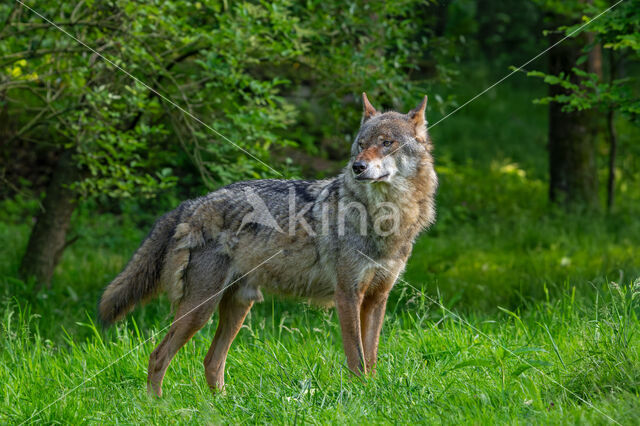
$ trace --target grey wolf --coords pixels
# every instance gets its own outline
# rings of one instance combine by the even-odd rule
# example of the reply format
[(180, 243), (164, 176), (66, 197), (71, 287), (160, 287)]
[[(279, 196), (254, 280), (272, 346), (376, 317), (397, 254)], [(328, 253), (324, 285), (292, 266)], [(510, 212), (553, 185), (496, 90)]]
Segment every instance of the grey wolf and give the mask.
[(216, 308), (220, 311), (217, 330), (204, 361), (207, 382), (213, 391), (223, 389), (225, 363), (229, 349), (252, 305), (263, 300), (262, 291), (301, 298), (324, 304), (334, 302), (337, 310), (348, 368), (358, 375), (375, 370), (379, 338), (389, 292), (404, 269), (417, 234), (435, 221), (434, 201), (437, 182), (425, 117), (426, 95), (419, 106), (405, 114), (376, 111), (363, 92), (364, 110), (359, 131), (352, 145), (349, 163), (337, 177), (324, 180), (258, 180), (234, 183), (200, 198), (185, 202), (159, 219), (126, 267), (106, 288), (99, 302), (99, 317), (106, 326), (121, 319), (139, 303), (147, 301), (161, 291), (166, 292), (175, 309), (175, 319), (163, 340), (151, 354), (148, 369), (148, 392), (161, 397), (161, 385), (168, 365), (179, 349), (209, 320)]

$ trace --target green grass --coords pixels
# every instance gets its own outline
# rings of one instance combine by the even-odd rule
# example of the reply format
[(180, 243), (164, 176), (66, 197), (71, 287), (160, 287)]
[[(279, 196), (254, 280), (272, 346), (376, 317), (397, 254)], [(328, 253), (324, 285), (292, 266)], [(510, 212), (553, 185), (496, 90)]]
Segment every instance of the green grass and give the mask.
[[(27, 311), (5, 309), (3, 320), (3, 343), (0, 370), (3, 386), (3, 421), (74, 422), (265, 422), (360, 423), (415, 422), (476, 423), (517, 422), (609, 422), (608, 416), (621, 423), (634, 424), (640, 421), (637, 405), (640, 386), (640, 348), (637, 337), (639, 325), (633, 310), (638, 308), (640, 282), (635, 287), (597, 286), (594, 290), (595, 298), (579, 296), (572, 288), (554, 300), (538, 302), (517, 313), (471, 314), (463, 320), (444, 311), (421, 294), (399, 284), (402, 295), (390, 304), (381, 344), (380, 366), (376, 376), (362, 380), (352, 377), (345, 368), (335, 314), (291, 305), (285, 308), (267, 302), (253, 310), (233, 347), (227, 365), (227, 395), (211, 396), (204, 380), (202, 362), (215, 327), (208, 324), (176, 357), (167, 374), (162, 401), (147, 397), (145, 388), (147, 358), (158, 339), (155, 334), (160, 325), (141, 334), (132, 321), (103, 336), (86, 317), (75, 318), (90, 333), (87, 339), (75, 339), (60, 329), (59, 344), (46, 339), (37, 328), (40, 321)], [(73, 391), (31, 419), (29, 417), (69, 391)]]
[[(18, 281), (16, 272), (30, 227), (24, 220), (38, 208), (33, 201), (5, 201), (0, 210), (0, 285), (3, 290), (0, 311), (0, 423), (237, 423), (501, 423), (640, 423), (640, 321), (640, 226), (637, 191), (629, 181), (621, 182), (617, 208), (610, 214), (577, 212), (565, 213), (547, 203), (544, 149), (545, 111), (529, 102), (545, 88), (504, 84), (496, 96), (483, 98), (433, 129), (440, 180), (438, 224), (418, 240), (404, 278), (392, 292), (380, 343), (380, 364), (376, 376), (358, 379), (346, 370), (337, 319), (334, 310), (324, 311), (293, 302), (269, 299), (254, 307), (231, 350), (227, 364), (227, 394), (211, 396), (205, 381), (202, 362), (215, 330), (216, 317), (180, 351), (168, 369), (162, 400), (146, 396), (146, 368), (149, 355), (172, 320), (165, 298), (137, 310), (128, 320), (105, 332), (95, 327), (95, 305), (101, 290), (125, 264), (148, 228), (153, 214), (132, 203), (122, 203), (122, 214), (96, 213), (95, 206), (86, 204), (75, 213), (73, 233), (82, 237), (65, 252), (51, 288), (34, 295), (33, 284)], [(625, 128), (619, 137), (637, 141), (637, 130)], [(497, 133), (495, 123), (504, 124)]]

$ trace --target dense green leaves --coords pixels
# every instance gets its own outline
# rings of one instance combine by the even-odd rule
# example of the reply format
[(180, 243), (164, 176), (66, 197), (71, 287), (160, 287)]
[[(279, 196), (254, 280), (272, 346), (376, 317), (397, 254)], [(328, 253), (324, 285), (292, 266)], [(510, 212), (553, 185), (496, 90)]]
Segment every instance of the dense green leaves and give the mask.
[[(586, 72), (576, 67), (571, 75), (551, 75), (538, 71), (528, 72), (529, 76), (543, 78), (545, 83), (559, 86), (566, 89), (566, 93), (539, 99), (540, 103), (558, 102), (563, 105), (563, 111), (586, 110), (596, 108), (601, 111), (614, 110), (621, 112), (630, 120), (640, 125), (640, 89), (637, 78), (629, 76), (619, 76), (614, 67), (625, 62), (631, 64), (640, 60), (640, 3), (636, 0), (626, 0), (616, 6), (596, 19), (592, 20), (586, 16), (596, 16), (609, 6), (606, 2), (546, 2), (546, 6), (555, 11), (554, 6), (560, 3), (574, 3), (574, 11), (579, 7), (584, 7), (582, 22), (575, 25), (559, 28), (569, 37), (583, 37), (586, 32), (593, 34), (593, 40), (584, 47), (584, 55), (577, 60), (577, 65), (587, 61), (588, 53), (598, 44), (613, 57), (607, 72), (613, 75), (605, 81), (596, 72)], [(570, 13), (564, 9), (562, 13)]]
[[(192, 1), (135, 2), (128, 0), (66, 4), (50, 1), (28, 2), (33, 9), (60, 26), (58, 30), (21, 4), (9, 2), (0, 6), (0, 88), (12, 116), (16, 118), (15, 140), (27, 138), (56, 152), (64, 148), (72, 150), (84, 177), (75, 185), (82, 195), (105, 194), (115, 197), (137, 194), (150, 195), (175, 183), (176, 177), (169, 171), (180, 164), (175, 158), (187, 156), (206, 185), (213, 186), (246, 177), (276, 176), (295, 172), (282, 163), (282, 153), (276, 162), (269, 153), (301, 144), (311, 151), (326, 138), (350, 139), (359, 114), (356, 94), (367, 89), (375, 94), (378, 101), (403, 108), (422, 80), (406, 78), (408, 72), (417, 70), (417, 63), (430, 41), (412, 16), (419, 11), (420, 2), (414, 0), (388, 3), (359, 1), (343, 2), (307, 1), (248, 2)], [(307, 136), (291, 129), (308, 129)]]

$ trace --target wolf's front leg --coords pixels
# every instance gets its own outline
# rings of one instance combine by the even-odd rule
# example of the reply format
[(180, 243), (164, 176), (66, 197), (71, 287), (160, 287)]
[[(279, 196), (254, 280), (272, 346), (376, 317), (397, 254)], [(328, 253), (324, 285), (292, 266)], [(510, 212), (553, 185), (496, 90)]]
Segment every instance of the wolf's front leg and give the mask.
[(362, 337), (366, 363), (366, 367), (369, 372), (374, 372), (377, 358), (379, 339), (384, 317), (389, 290), (378, 290), (373, 293), (365, 295), (361, 307), (361, 321)]
[(362, 293), (356, 289), (344, 289), (339, 284), (336, 289), (335, 296), (336, 307), (341, 327), (343, 344), (348, 366), (351, 371), (358, 375), (366, 373), (366, 367), (362, 342), (360, 318), (360, 308), (362, 301)]

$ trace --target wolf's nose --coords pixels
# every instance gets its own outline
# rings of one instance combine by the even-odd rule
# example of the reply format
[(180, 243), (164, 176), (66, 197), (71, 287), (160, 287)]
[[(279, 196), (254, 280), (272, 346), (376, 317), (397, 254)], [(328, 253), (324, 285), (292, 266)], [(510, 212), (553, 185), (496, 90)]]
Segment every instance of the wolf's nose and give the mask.
[(362, 173), (366, 170), (367, 166), (367, 164), (363, 161), (355, 161), (352, 166), (352, 168), (355, 174), (358, 175)]

